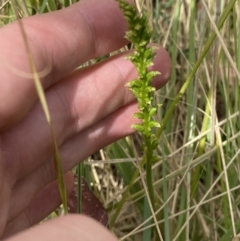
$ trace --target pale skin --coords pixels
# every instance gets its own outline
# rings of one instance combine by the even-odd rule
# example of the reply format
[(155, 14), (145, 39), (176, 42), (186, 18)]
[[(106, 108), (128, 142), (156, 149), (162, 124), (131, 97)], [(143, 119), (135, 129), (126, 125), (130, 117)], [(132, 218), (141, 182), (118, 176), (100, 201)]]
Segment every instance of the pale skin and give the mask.
[[(41, 78), (50, 110), (56, 137), (58, 142), (65, 175), (67, 190), (69, 195), (73, 187), (73, 177), (70, 170), (82, 160), (101, 148), (135, 131), (129, 126), (136, 121), (132, 117), (137, 108), (137, 104), (133, 96), (125, 86), (129, 80), (137, 77), (137, 73), (132, 63), (124, 58), (127, 53), (116, 55), (101, 63), (90, 67), (74, 71), (74, 69), (88, 60), (101, 56), (125, 46), (127, 42), (123, 37), (127, 28), (124, 18), (116, 3), (112, 0), (84, 0), (66, 9), (48, 14), (40, 15), (24, 19), (23, 24), (36, 67), (39, 72), (51, 66), (50, 72)], [(29, 240), (80, 240), (105, 240), (112, 241), (117, 240), (110, 232), (92, 219), (79, 215), (70, 215), (46, 222), (29, 230), (28, 228), (36, 224), (48, 215), (60, 205), (60, 201), (53, 162), (53, 146), (49, 128), (46, 121), (36, 93), (33, 80), (27, 76), (30, 71), (23, 40), (18, 23), (16, 22), (0, 29), (0, 182), (0, 237), (14, 241)], [(165, 50), (159, 46), (158, 54), (154, 62), (154, 68), (162, 73), (154, 79), (154, 85), (158, 88), (162, 87), (169, 78), (171, 70), (171, 64), (169, 56)]]

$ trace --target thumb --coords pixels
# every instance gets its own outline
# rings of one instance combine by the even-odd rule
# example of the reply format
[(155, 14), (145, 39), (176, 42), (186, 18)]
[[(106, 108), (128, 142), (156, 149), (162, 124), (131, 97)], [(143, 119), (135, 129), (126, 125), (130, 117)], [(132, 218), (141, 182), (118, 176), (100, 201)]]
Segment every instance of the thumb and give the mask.
[(48, 221), (29, 230), (21, 232), (17, 235), (13, 236), (5, 241), (43, 241), (41, 240), (47, 241), (51, 241), (55, 240), (62, 241), (68, 240), (69, 241), (78, 241), (80, 237), (80, 239), (86, 241), (107, 241), (105, 240), (112, 241), (117, 241), (117, 239), (103, 226), (94, 220), (88, 217), (82, 215), (74, 215), (70, 215), (64, 216)]

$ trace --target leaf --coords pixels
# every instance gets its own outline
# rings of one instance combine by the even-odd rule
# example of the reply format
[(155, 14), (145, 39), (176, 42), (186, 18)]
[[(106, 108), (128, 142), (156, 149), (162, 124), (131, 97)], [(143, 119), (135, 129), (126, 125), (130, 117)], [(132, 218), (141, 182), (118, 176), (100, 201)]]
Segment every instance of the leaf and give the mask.
[[(83, 214), (92, 218), (93, 218), (105, 226), (107, 226), (108, 222), (108, 218), (107, 213), (104, 208), (102, 204), (89, 188), (87, 183), (83, 176), (81, 180), (82, 187), (82, 198), (81, 196), (82, 204), (82, 214)], [(71, 194), (68, 199), (68, 205), (69, 213), (77, 213), (77, 204), (78, 200), (77, 195), (78, 191), (78, 184), (77, 182), (78, 178), (76, 174), (74, 177), (74, 188)]]

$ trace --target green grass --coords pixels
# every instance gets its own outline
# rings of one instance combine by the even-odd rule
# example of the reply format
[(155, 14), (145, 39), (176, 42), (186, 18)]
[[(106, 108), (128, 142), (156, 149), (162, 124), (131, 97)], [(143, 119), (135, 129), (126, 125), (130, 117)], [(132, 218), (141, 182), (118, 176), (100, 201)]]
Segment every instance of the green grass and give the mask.
[[(153, 40), (167, 48), (172, 58), (172, 73), (171, 78), (167, 85), (157, 92), (155, 101), (162, 104), (157, 117), (164, 127), (159, 133), (159, 145), (157, 151), (159, 158), (153, 165), (153, 184), (155, 192), (155, 204), (158, 211), (155, 217), (159, 223), (162, 239), (167, 241), (205, 240), (228, 241), (240, 232), (239, 186), (240, 158), (240, 81), (239, 77), (240, 65), (240, 2), (236, 1), (233, 9), (228, 8), (234, 1), (217, 1), (205, 0), (206, 6), (199, 1), (188, 0), (188, 1), (173, 0), (153, 1), (137, 1), (137, 5), (144, 11), (149, 11), (155, 35)], [(93, 183), (100, 183), (105, 192), (99, 194), (108, 212), (112, 231), (122, 240), (138, 240), (149, 241), (151, 236), (155, 241), (153, 229), (156, 224), (144, 217), (152, 216), (146, 204), (146, 195), (147, 191), (143, 182), (146, 173), (140, 168), (142, 138), (140, 134), (134, 134), (103, 149), (95, 159), (84, 162), (99, 175), (91, 178)], [(38, 12), (54, 11), (57, 5), (55, 1), (27, 1), (27, 6), (34, 6), (30, 9), (21, 8), (24, 16)], [(9, 4), (5, 4), (0, 16), (0, 24), (5, 25), (15, 19), (14, 12)], [(69, 1), (59, 1), (63, 7), (69, 5)], [(214, 24), (218, 26), (223, 25), (218, 32)]]

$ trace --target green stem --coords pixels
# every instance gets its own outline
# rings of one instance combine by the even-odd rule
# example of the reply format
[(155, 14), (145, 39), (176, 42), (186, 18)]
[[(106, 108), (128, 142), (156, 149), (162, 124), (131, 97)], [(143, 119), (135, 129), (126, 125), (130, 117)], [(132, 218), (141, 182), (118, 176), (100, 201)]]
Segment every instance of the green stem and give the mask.
[(150, 141), (149, 137), (145, 136), (144, 139), (145, 139), (145, 143), (147, 147), (146, 152), (146, 179), (148, 191), (149, 196), (152, 207), (155, 213), (155, 201), (152, 177), (152, 157), (153, 151), (151, 147), (151, 139)]

